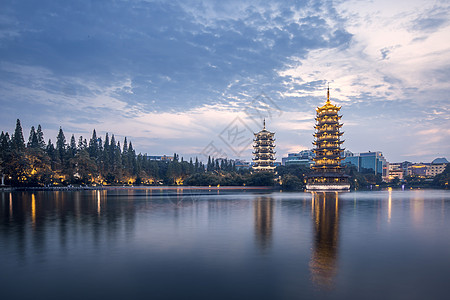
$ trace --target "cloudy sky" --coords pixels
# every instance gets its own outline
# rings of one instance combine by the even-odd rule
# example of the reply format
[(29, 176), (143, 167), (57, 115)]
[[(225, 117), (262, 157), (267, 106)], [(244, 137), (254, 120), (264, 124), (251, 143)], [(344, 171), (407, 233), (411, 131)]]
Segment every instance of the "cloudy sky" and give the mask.
[(189, 1), (109, 1), (0, 1), (0, 130), (13, 132), (17, 117), (21, 120), (26, 139), (31, 126), (41, 124), (46, 138), (54, 141), (58, 128), (62, 127), (68, 139), (71, 135), (89, 137), (95, 127), (98, 134), (113, 133), (122, 140), (127, 135), (137, 151), (151, 155), (179, 153), (185, 157), (211, 155), (250, 159), (252, 133), (262, 128), (261, 118), (266, 117), (267, 129), (276, 132), (277, 157), (312, 147), (315, 107), (323, 104), (326, 98), (326, 87), (329, 82), (332, 102), (342, 106), (345, 148), (353, 152), (382, 151), (389, 162), (408, 161), (428, 162), (437, 157), (450, 157), (450, 1), (389, 1), (385, 0), (365, 1)]

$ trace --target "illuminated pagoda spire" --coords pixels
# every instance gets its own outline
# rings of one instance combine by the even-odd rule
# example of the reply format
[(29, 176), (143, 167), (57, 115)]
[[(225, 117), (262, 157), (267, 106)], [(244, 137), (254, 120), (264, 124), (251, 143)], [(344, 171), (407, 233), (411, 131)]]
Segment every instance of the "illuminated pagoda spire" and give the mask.
[(316, 108), (315, 140), (313, 143), (315, 147), (314, 152), (316, 156), (314, 159), (313, 173), (308, 176), (307, 185), (307, 189), (312, 190), (347, 190), (351, 187), (348, 182), (348, 175), (343, 174), (341, 163), (342, 158), (341, 153), (345, 150), (340, 146), (344, 141), (340, 139), (343, 134), (340, 129), (343, 125), (339, 122), (343, 115), (337, 115), (341, 108), (330, 103), (330, 99), (329, 86), (327, 92), (327, 100), (324, 106)]
[(252, 167), (254, 171), (273, 171), (275, 168), (274, 164), (275, 160), (274, 156), (276, 152), (274, 150), (275, 147), (274, 142), (274, 134), (276, 133), (266, 130), (265, 118), (263, 124), (263, 129), (259, 132), (253, 134), (255, 135), (253, 149), (254, 147), (253, 156), (254, 154), (253, 163), (254, 163)]

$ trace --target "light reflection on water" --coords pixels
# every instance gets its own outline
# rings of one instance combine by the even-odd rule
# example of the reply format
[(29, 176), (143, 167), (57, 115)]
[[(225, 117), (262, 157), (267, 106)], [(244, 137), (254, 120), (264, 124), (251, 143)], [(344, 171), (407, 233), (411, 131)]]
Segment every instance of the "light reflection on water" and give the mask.
[(332, 289), (334, 285), (334, 281), (337, 271), (337, 258), (339, 234), (339, 202), (337, 193), (322, 193), (312, 192), (312, 213), (314, 226), (313, 227), (314, 242), (311, 257), (310, 268), (312, 281), (317, 287), (327, 289)]
[[(3, 274), (0, 286), (4, 295), (16, 298), (46, 298), (57, 292), (63, 298), (96, 297), (119, 299), (131, 295), (135, 298), (192, 298), (247, 299), (251, 298), (276, 299), (310, 298), (341, 299), (352, 297), (371, 299), (399, 297), (411, 299), (420, 299), (444, 295), (450, 291), (445, 278), (450, 275), (450, 193), (445, 191), (398, 191), (343, 193), (290, 193), (202, 191), (177, 189), (172, 191), (141, 189), (59, 192), (0, 192), (0, 258)], [(25, 280), (30, 288), (21, 288)]]

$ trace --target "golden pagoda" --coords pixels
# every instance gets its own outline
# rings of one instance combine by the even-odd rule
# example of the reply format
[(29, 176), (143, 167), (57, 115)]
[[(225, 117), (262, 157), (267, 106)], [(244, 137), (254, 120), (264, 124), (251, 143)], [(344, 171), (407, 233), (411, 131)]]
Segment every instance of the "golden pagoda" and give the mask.
[(343, 125), (339, 122), (343, 115), (337, 115), (341, 108), (331, 104), (330, 99), (329, 87), (327, 93), (327, 100), (325, 105), (316, 109), (315, 140), (312, 144), (316, 145), (314, 150), (315, 156), (314, 160), (313, 173), (308, 176), (306, 189), (311, 190), (347, 190), (351, 187), (348, 182), (348, 175), (343, 174), (341, 163), (342, 158), (341, 153), (345, 150), (340, 147), (343, 142), (339, 138), (344, 134), (339, 130)]
[(275, 159), (274, 154), (275, 156), (274, 147), (275, 149), (274, 140), (275, 142), (274, 135), (275, 133), (266, 130), (265, 123), (265, 118), (263, 124), (263, 129), (259, 132), (253, 134), (255, 135), (253, 149), (254, 147), (253, 156), (254, 154), (253, 163), (254, 163), (252, 167), (254, 171), (274, 171), (275, 167), (274, 165)]

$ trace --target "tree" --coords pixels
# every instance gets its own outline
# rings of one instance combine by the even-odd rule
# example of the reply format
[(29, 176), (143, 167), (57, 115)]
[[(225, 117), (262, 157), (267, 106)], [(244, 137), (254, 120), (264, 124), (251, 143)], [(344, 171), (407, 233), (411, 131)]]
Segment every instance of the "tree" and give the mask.
[(77, 147), (75, 138), (73, 134), (72, 134), (68, 151), (69, 157), (69, 159), (73, 158), (75, 155), (77, 151)]
[(30, 131), (29, 140), (28, 138), (27, 148), (37, 148), (39, 147), (38, 142), (38, 138), (36, 133), (35, 130), (34, 126), (32, 126)]
[(36, 135), (38, 143), (38, 147), (43, 150), (45, 150), (46, 146), (44, 139), (44, 137), (42, 129), (40, 124), (39, 123), (36, 133)]
[(135, 174), (136, 172), (136, 154), (133, 148), (131, 141), (130, 141), (127, 154), (127, 158), (129, 171), (131, 174)]
[(59, 132), (57, 138), (56, 145), (56, 149), (58, 157), (62, 165), (63, 164), (64, 165), (66, 161), (66, 140), (65, 136), (61, 127), (60, 126)]
[(50, 138), (49, 140), (46, 149), (46, 151), (50, 159), (51, 163), (51, 168), (54, 172), (59, 166), (59, 159), (57, 155), (56, 151), (53, 144), (52, 143)]
[(98, 174), (98, 169), (94, 159), (90, 157), (89, 153), (85, 150), (83, 150), (78, 152), (72, 160), (71, 163), (76, 166), (76, 171), (75, 176), (81, 183), (86, 184), (92, 181)]
[(5, 174), (9, 173), (8, 168), (9, 164), (7, 162), (9, 161), (11, 153), (10, 148), (10, 142), (9, 135), (8, 133), (4, 134), (2, 130), (0, 137), (0, 173), (2, 176), (2, 184), (3, 184), (5, 176)]
[(274, 173), (265, 171), (261, 171), (250, 175), (249, 179), (248, 180), (248, 185), (253, 186), (270, 186), (274, 185)]
[(197, 157), (196, 156), (194, 167), (195, 173), (200, 172), (200, 167), (199, 162)]
[(77, 150), (82, 150), (84, 149), (83, 138), (81, 135), (78, 140)]
[(433, 180), (433, 184), (436, 186), (438, 186), (447, 189), (449, 188), (450, 176), (450, 163), (449, 163), (441, 174), (436, 175)]
[(19, 119), (17, 119), (15, 131), (11, 141), (12, 149), (16, 151), (23, 151), (25, 148), (25, 143), (22, 130), (21, 124)]
[(125, 171), (128, 171), (129, 169), (128, 145), (127, 139), (125, 136), (124, 141), (122, 153), (122, 157), (121, 159), (122, 165)]
[(208, 156), (207, 168), (207, 172), (211, 172), (213, 169), (212, 165), (211, 158), (212, 157)]
[(56, 149), (63, 152), (66, 148), (66, 140), (65, 136), (61, 127), (60, 126), (59, 132), (57, 136), (56, 147)]
[(98, 157), (98, 142), (96, 132), (96, 131), (94, 128), (92, 136), (89, 142), (88, 152), (91, 158), (97, 159)]
[(288, 190), (302, 190), (304, 187), (303, 181), (298, 177), (290, 174), (285, 174), (287, 175), (282, 176), (282, 188)]

